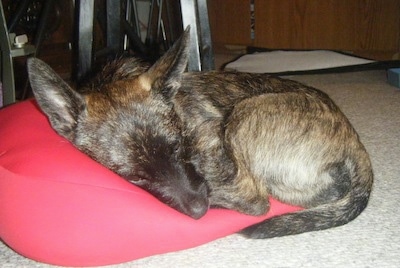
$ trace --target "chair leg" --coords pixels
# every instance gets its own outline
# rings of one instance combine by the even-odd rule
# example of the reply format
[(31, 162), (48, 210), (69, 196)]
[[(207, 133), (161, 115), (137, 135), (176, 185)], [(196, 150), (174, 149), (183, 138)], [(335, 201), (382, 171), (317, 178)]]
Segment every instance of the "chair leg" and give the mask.
[(198, 15), (199, 17), (200, 31), (201, 43), (202, 47), (200, 48), (202, 52), (201, 54), (202, 64), (202, 71), (209, 71), (215, 69), (213, 49), (212, 48), (212, 44), (210, 27), (209, 20), (207, 2), (207, 0), (197, 0)]
[(190, 24), (191, 30), (190, 36), (191, 40), (188, 64), (188, 71), (206, 71), (213, 70), (215, 67), (212, 47), (207, 5), (207, 0), (181, 0), (182, 19), (184, 28), (185, 28)]
[(16, 101), (15, 88), (15, 83), (13, 69), (13, 60), (11, 56), (2, 53), (1, 60), (2, 58), (2, 84), (3, 106), (5, 106), (13, 103)]
[(190, 43), (188, 63), (188, 71), (201, 71), (202, 69), (200, 55), (199, 46), (199, 42), (198, 27), (197, 20), (196, 5), (195, 0), (180, 0), (181, 5), (182, 19), (184, 30), (189, 24), (191, 28), (190, 35)]
[(14, 103), (16, 99), (15, 92), (14, 76), (13, 67), (13, 60), (11, 54), (11, 47), (4, 14), (3, 9), (2, 3), (0, 1), (0, 31), (1, 39), (0, 37), (1, 59), (1, 65), (0, 72), (1, 72), (0, 76), (2, 84), (2, 105), (6, 105)]
[(119, 53), (121, 50), (122, 39), (121, 28), (121, 1), (107, 0), (106, 2), (107, 24), (106, 36), (107, 40), (107, 47), (115, 53)]
[(77, 33), (75, 43), (76, 44), (74, 57), (75, 63), (75, 71), (73, 75), (75, 81), (79, 81), (91, 70), (93, 57), (93, 36), (94, 14), (94, 0), (77, 0), (75, 8), (77, 13), (78, 21), (77, 28), (78, 26)]

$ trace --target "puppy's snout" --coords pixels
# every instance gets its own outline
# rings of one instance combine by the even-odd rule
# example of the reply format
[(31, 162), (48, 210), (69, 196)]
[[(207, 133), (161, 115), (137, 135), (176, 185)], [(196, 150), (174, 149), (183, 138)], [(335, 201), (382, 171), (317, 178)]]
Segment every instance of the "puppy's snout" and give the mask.
[(204, 180), (195, 170), (193, 165), (186, 164), (185, 168), (186, 180), (190, 186), (186, 188), (189, 189), (183, 197), (182, 203), (184, 206), (184, 213), (193, 218), (198, 219), (205, 215), (208, 210), (210, 205), (209, 203), (209, 199), (208, 195), (209, 191), (208, 187)]
[(189, 204), (188, 211), (188, 215), (193, 218), (195, 219), (199, 219), (205, 215), (209, 208), (209, 203), (208, 198), (195, 198), (197, 199), (193, 199)]

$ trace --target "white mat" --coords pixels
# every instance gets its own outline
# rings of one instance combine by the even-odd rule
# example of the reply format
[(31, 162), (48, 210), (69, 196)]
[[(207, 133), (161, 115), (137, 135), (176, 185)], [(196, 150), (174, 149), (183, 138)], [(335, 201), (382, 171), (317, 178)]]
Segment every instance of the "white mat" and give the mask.
[(374, 61), (351, 56), (332, 51), (322, 50), (316, 50), (312, 51), (282, 51), (260, 52), (252, 54), (248, 54), (241, 57), (235, 61), (226, 65), (225, 69), (229, 70), (234, 70), (242, 72), (261, 73), (276, 73), (292, 71), (303, 71), (325, 69), (348, 66), (366, 64), (374, 62)]

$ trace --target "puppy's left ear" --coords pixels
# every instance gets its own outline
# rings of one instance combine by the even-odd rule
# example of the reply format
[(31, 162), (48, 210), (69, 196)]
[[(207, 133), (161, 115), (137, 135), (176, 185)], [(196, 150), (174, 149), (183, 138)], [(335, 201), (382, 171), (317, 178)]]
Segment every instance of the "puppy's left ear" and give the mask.
[(145, 73), (141, 75), (140, 79), (145, 89), (149, 90), (153, 90), (160, 91), (164, 93), (170, 93), (181, 86), (181, 74), (185, 71), (187, 65), (188, 59), (188, 55), (190, 39), (190, 26), (188, 26), (181, 37), (177, 40), (173, 46)]
[(86, 104), (83, 96), (74, 90), (46, 64), (42, 61), (36, 58), (29, 58), (27, 63), (30, 82), (34, 95), (42, 111), (47, 115), (52, 126), (59, 134), (70, 140), (72, 140), (74, 136), (74, 132), (78, 117), (79, 117), (86, 108)]

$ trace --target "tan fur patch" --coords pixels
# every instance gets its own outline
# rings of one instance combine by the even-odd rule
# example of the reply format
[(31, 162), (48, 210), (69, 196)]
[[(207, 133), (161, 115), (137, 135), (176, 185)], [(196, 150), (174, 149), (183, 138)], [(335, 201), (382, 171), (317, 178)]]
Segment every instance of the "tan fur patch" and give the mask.
[(150, 91), (152, 86), (152, 82), (148, 75), (144, 74), (143, 74), (138, 77), (138, 82), (139, 86), (141, 86), (143, 90), (148, 91)]
[(121, 104), (129, 104), (135, 102), (141, 102), (149, 96), (150, 92), (149, 85), (144, 82), (143, 83), (143, 79), (131, 79), (125, 80), (117, 81), (109, 85), (108, 84), (107, 92), (109, 96), (112, 100)]

